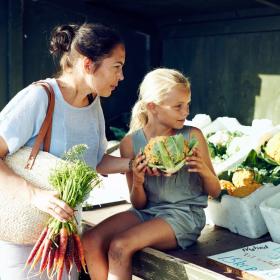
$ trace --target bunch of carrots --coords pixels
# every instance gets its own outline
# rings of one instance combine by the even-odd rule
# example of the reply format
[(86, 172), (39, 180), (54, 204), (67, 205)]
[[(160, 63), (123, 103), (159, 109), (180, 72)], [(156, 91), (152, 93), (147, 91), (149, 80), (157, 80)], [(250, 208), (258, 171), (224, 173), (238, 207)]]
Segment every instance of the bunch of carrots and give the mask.
[[(82, 268), (86, 272), (86, 266), (82, 244), (78, 232), (78, 226), (75, 218), (66, 222), (62, 222), (52, 217), (48, 222), (47, 226), (45, 227), (33, 248), (26, 262), (26, 266), (30, 265), (30, 273), (40, 261), (39, 274), (42, 274), (46, 269), (48, 278), (52, 280), (55, 275), (57, 280), (62, 280), (64, 266), (69, 277), (74, 264), (80, 273)], [(59, 193), (59, 198), (66, 202), (69, 206), (75, 209), (77, 205), (81, 204), (92, 189), (100, 183), (100, 179), (95, 170), (88, 166), (83, 159), (83, 155), (88, 146), (82, 144), (75, 146), (66, 153), (63, 159), (50, 175), (49, 180), (52, 185)]]

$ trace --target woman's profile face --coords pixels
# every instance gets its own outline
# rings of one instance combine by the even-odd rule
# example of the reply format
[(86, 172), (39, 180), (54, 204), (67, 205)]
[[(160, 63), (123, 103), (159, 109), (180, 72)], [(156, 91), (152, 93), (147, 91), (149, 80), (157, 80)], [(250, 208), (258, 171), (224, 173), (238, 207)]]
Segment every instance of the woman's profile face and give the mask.
[(123, 44), (118, 44), (112, 51), (111, 56), (104, 58), (101, 63), (93, 73), (93, 79), (92, 83), (93, 93), (103, 97), (107, 97), (111, 95), (112, 91), (118, 86), (118, 83), (124, 79), (123, 72), (123, 66), (125, 62), (125, 48)]

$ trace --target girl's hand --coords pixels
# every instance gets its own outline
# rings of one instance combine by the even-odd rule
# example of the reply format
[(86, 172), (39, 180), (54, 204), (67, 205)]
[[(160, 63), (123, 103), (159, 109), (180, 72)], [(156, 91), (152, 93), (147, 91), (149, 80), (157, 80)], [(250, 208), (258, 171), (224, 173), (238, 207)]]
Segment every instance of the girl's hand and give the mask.
[(74, 213), (74, 210), (70, 207), (63, 201), (59, 199), (58, 198), (58, 193), (55, 191), (49, 191), (36, 188), (34, 188), (34, 191), (32, 197), (32, 203), (40, 210), (49, 214), (55, 218), (62, 222), (65, 222), (73, 217)]
[(212, 174), (211, 170), (209, 168), (205, 162), (201, 155), (201, 153), (197, 147), (195, 148), (194, 148), (192, 156), (187, 157), (186, 160), (186, 164), (188, 168), (188, 171), (191, 172), (197, 173), (202, 177), (206, 177)]
[(145, 173), (147, 170), (147, 163), (145, 159), (145, 155), (144, 155), (140, 152), (133, 161), (132, 167), (133, 175), (133, 185), (141, 185), (144, 183)]
[(147, 170), (146, 170), (148, 175), (151, 176), (160, 176), (161, 174), (161, 172), (156, 168), (155, 167), (151, 168), (147, 166)]

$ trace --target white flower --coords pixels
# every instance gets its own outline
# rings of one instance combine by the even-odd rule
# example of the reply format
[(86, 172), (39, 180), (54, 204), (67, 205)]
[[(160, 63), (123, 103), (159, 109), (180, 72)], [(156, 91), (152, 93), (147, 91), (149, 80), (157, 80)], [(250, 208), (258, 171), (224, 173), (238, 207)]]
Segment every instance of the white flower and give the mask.
[(230, 136), (228, 132), (224, 130), (219, 130), (221, 131), (218, 131), (214, 134), (209, 137), (208, 138), (207, 140), (215, 145), (219, 145), (218, 144), (222, 145), (226, 145), (229, 140), (230, 140)]
[(227, 154), (230, 156), (234, 154), (239, 152), (242, 148), (247, 147), (248, 143), (248, 136), (244, 136), (240, 137), (237, 137), (233, 138), (231, 142), (229, 144), (227, 150)]

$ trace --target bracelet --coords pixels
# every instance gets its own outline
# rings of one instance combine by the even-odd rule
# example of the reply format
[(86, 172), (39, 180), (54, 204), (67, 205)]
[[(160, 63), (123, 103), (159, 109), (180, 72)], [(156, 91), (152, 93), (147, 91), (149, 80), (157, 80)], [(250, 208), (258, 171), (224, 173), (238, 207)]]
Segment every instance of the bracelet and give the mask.
[(132, 171), (134, 159), (130, 159), (128, 165), (129, 171)]

